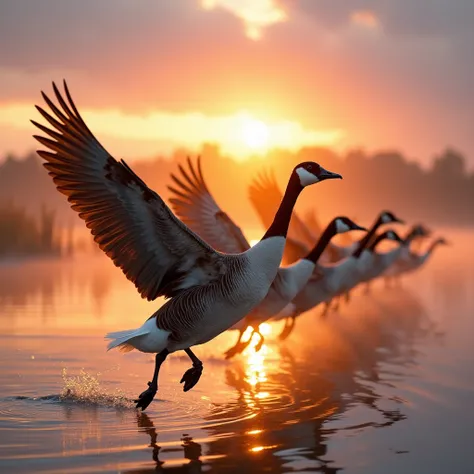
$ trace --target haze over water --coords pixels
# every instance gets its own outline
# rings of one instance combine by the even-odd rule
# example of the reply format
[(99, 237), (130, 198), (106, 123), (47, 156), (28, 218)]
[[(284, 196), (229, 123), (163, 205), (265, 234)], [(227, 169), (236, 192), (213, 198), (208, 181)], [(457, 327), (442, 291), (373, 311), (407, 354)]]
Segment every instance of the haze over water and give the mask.
[(474, 253), (471, 246), (473, 232), (442, 231), (453, 245), (438, 248), (424, 270), (403, 279), (403, 287), (387, 289), (379, 281), (368, 296), (358, 289), (347, 306), (323, 320), (320, 307), (298, 319), (296, 330), (284, 344), (276, 339), (282, 325), (271, 325), (272, 332), (259, 354), (252, 350), (228, 362), (221, 354), (235, 342), (237, 334), (225, 334), (195, 350), (204, 363), (204, 374), (196, 388), (184, 394), (178, 380), (190, 365), (186, 355), (172, 354), (161, 369), (158, 397), (143, 414), (134, 409), (131, 400), (144, 390), (153, 373), (153, 356), (139, 353), (106, 352), (105, 332), (139, 326), (158, 306), (141, 300), (133, 285), (102, 255), (0, 264), (0, 472), (92, 473), (97, 472), (147, 473), (167, 471), (187, 473), (210, 472), (260, 473), (264, 472), (383, 473), (474, 473), (474, 413), (471, 406), (474, 399)]

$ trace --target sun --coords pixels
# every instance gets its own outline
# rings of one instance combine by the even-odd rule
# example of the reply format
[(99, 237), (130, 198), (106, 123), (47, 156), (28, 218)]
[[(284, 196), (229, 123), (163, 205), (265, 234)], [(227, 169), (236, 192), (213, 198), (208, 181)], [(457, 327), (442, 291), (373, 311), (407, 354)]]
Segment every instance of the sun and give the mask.
[(261, 149), (265, 148), (268, 144), (269, 138), (269, 129), (267, 125), (260, 120), (252, 119), (247, 119), (243, 122), (241, 133), (241, 137), (243, 141), (246, 146), (252, 149)]

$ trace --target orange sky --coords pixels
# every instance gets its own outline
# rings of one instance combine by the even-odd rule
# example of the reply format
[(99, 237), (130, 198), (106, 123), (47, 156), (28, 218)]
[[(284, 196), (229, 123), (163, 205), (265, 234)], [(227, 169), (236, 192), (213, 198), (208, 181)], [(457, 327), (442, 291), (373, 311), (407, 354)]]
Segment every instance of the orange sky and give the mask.
[(88, 124), (113, 154), (125, 157), (152, 157), (181, 145), (196, 150), (202, 142), (218, 142), (225, 151), (239, 158), (274, 147), (296, 149), (302, 146), (327, 145), (340, 150), (362, 146), (368, 149), (397, 148), (423, 161), (450, 144), (469, 155), (474, 149), (474, 140), (470, 128), (474, 118), (472, 92), (473, 62), (469, 60), (473, 36), (469, 22), (474, 19), (474, 9), (470, 0), (441, 0), (434, 5), (426, 0), (356, 1), (262, 0), (112, 1), (64, 2), (60, 0), (44, 0), (41, 5), (25, 0), (0, 5), (0, 103), (0, 152), (23, 152), (35, 147), (29, 118), (38, 118), (32, 104), (41, 103), (40, 90), (51, 91), (51, 80), (67, 79), (77, 104)]

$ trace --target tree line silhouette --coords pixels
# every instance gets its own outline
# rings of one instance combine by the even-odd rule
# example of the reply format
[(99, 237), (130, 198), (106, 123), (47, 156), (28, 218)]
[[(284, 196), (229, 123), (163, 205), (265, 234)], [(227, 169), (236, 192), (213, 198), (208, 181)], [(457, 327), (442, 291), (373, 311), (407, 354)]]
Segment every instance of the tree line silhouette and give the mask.
[[(383, 208), (394, 210), (407, 221), (420, 221), (429, 226), (471, 226), (474, 222), (474, 214), (471, 210), (474, 199), (474, 174), (468, 170), (466, 159), (461, 153), (453, 149), (447, 149), (434, 158), (427, 168), (396, 151), (368, 153), (363, 150), (353, 150), (341, 155), (327, 148), (307, 147), (295, 152), (272, 150), (266, 154), (239, 161), (222, 154), (218, 146), (206, 144), (196, 153), (202, 156), (203, 172), (210, 189), (220, 204), (240, 225), (260, 228), (260, 222), (247, 197), (249, 183), (260, 172), (273, 172), (283, 190), (292, 168), (300, 161), (315, 160), (330, 170), (342, 173), (344, 180), (339, 183), (330, 183), (303, 194), (297, 210), (315, 209), (321, 221), (327, 221), (337, 214), (344, 214), (358, 219), (363, 223), (372, 220), (377, 212)], [(55, 238), (58, 228), (81, 224), (64, 198), (58, 193), (36, 153), (32, 152), (23, 157), (9, 155), (0, 161), (0, 253), (10, 253), (20, 241), (26, 252), (50, 252), (59, 248)], [(170, 182), (169, 174), (189, 156), (197, 156), (183, 149), (177, 149), (170, 156), (141, 160), (127, 160), (146, 183), (167, 199), (169, 194), (166, 187)]]

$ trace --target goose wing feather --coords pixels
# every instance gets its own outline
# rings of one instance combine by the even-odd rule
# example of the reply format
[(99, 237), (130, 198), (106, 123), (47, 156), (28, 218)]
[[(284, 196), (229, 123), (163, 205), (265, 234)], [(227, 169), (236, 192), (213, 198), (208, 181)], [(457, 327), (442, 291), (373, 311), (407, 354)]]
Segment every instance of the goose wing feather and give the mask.
[(179, 218), (202, 238), (216, 249), (226, 253), (239, 253), (247, 251), (250, 246), (241, 229), (234, 222), (219, 206), (210, 192), (203, 177), (200, 156), (194, 164), (189, 157), (187, 161), (187, 170), (179, 164), (179, 175), (171, 173), (174, 186), (167, 186), (174, 196), (170, 200), (174, 211)]
[(34, 125), (48, 136), (34, 136), (37, 140), (49, 150), (39, 150), (38, 154), (45, 160), (44, 164), (59, 191), (66, 196), (72, 207), (85, 222), (100, 247), (135, 285), (142, 297), (153, 300), (159, 296), (172, 297), (190, 287), (204, 285), (220, 278), (226, 271), (226, 256), (217, 252), (189, 229), (171, 211), (159, 195), (148, 187), (130, 168), (123, 160), (117, 162), (103, 147), (88, 128), (79, 113), (64, 82), (66, 100), (53, 82), (53, 89), (59, 106), (55, 105), (43, 92), (43, 97), (49, 108), (49, 113), (37, 105), (37, 109), (52, 128), (46, 127), (32, 120)]
[(304, 244), (292, 238), (287, 237), (284, 254), (284, 260), (285, 264), (291, 264), (306, 256), (309, 252), (308, 247)]

